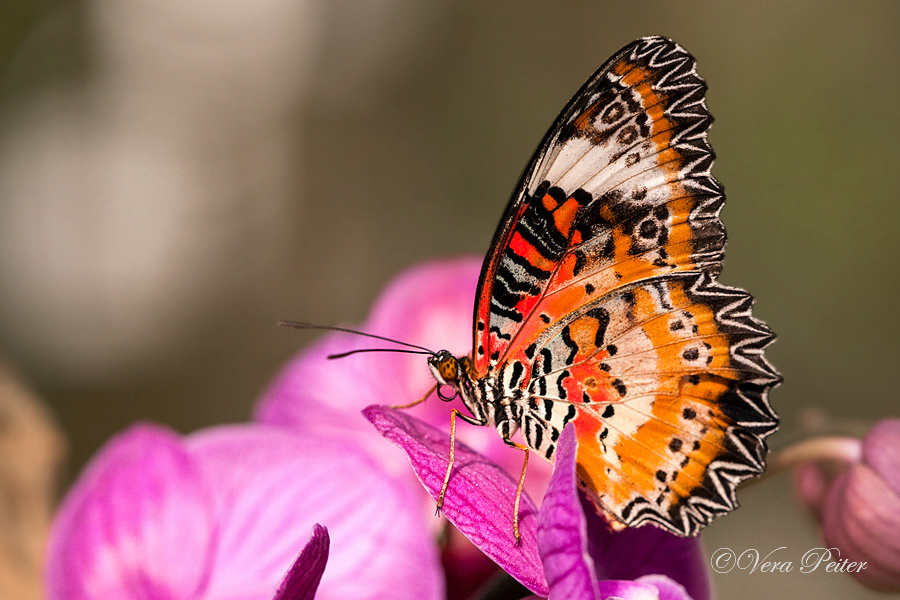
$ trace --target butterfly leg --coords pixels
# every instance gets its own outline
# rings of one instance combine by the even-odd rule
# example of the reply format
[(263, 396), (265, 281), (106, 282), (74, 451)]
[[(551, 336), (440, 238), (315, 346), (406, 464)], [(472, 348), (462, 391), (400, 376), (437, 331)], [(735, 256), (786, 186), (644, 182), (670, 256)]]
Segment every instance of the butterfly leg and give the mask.
[(405, 409), (413, 407), (424, 402), (431, 394), (435, 392), (437, 388), (437, 384), (436, 384), (430, 388), (426, 394), (419, 399), (410, 403), (401, 405), (389, 405), (389, 408), (394, 409)]
[(455, 409), (451, 409), (451, 437), (449, 463), (437, 502), (437, 513), (439, 514), (443, 504), (444, 499), (448, 486), (455, 458), (455, 441), (456, 419), (457, 416), (464, 421), (470, 424), (478, 426), (486, 425), (486, 421), (481, 421), (473, 417), (468, 416)]
[(530, 452), (530, 448), (509, 439), (503, 439), (504, 443), (511, 447), (524, 451), (524, 459), (521, 474), (519, 479), (515, 498), (514, 509), (513, 527), (516, 540), (518, 544), (521, 540), (518, 524), (519, 520), (519, 512), (520, 500), (523, 489)]

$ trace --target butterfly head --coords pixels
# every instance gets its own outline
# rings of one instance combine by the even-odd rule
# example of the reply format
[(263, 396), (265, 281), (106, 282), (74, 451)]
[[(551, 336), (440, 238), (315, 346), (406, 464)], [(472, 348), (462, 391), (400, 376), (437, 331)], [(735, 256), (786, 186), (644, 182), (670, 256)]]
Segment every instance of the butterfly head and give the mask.
[[(441, 350), (428, 357), (428, 365), (438, 385), (437, 394), (441, 400), (449, 402), (457, 396), (463, 383), (463, 378), (467, 376), (471, 370), (471, 359), (467, 357), (456, 357), (446, 350)], [(446, 388), (451, 388), (453, 392), (449, 394), (442, 391)]]

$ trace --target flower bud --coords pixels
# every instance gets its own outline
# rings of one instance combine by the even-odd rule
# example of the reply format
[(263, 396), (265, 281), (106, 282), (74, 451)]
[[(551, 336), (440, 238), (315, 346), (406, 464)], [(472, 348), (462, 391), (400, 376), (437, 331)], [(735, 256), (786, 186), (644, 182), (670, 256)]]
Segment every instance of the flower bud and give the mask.
[(823, 535), (827, 545), (836, 549), (836, 560), (864, 563), (866, 567), (847, 571), (865, 586), (879, 591), (890, 592), (900, 591), (900, 419), (890, 419), (879, 422), (863, 439), (860, 460), (851, 463), (829, 482), (823, 465), (805, 463), (798, 471), (795, 480), (799, 495), (821, 522)]

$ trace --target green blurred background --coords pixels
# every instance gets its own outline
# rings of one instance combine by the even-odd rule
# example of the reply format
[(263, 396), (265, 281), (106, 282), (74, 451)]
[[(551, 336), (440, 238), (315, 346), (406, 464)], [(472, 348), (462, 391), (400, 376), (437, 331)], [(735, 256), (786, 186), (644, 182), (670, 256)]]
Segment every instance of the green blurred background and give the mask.
[[(309, 340), (273, 325), (284, 317), (327, 323), (359, 323), (382, 285), (403, 268), (430, 257), (484, 253), (506, 200), (534, 147), (573, 91), (615, 50), (637, 37), (662, 33), (694, 53), (710, 88), (707, 102), (717, 120), (710, 137), (719, 157), (714, 170), (729, 198), (722, 215), (730, 236), (722, 281), (746, 288), (757, 297), (755, 312), (780, 334), (768, 355), (786, 379), (771, 397), (784, 426), (770, 442), (777, 449), (813, 430), (861, 433), (875, 418), (898, 413), (897, 364), (900, 348), (898, 248), (900, 140), (900, 3), (881, 1), (477, 2), (278, 0), (179, 3), (174, 0), (4, 0), (0, 13), (0, 353), (47, 401), (69, 440), (68, 481), (107, 438), (138, 418), (165, 422), (182, 431), (246, 418), (255, 397), (282, 362)], [(794, 560), (820, 542), (816, 528), (790, 497), (790, 480), (782, 476), (742, 493), (742, 510), (715, 523), (704, 537), (706, 547), (781, 551)], [(869, 597), (849, 576), (821, 573), (806, 575), (733, 572), (715, 577), (721, 598)]]

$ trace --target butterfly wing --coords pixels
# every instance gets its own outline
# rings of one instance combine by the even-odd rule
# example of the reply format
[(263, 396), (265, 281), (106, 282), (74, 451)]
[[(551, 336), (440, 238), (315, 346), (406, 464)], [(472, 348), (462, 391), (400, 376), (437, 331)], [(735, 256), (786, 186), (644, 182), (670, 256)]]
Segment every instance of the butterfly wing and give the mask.
[(619, 288), (596, 302), (587, 304), (546, 329), (537, 344), (529, 378), (530, 402), (524, 416), (523, 434), (529, 446), (551, 458), (556, 437), (568, 420), (575, 424), (579, 446), (577, 466), (583, 488), (596, 504), (612, 516), (615, 524), (633, 526), (651, 522), (682, 535), (694, 535), (715, 516), (736, 508), (735, 487), (740, 481), (764, 471), (765, 446), (762, 439), (774, 430), (776, 420), (765, 398), (776, 377), (762, 357), (762, 349), (772, 338), (768, 329), (750, 316), (751, 297), (741, 290), (722, 286), (706, 273), (690, 273), (644, 281)]
[(530, 399), (522, 420), (527, 444), (551, 459), (556, 438), (567, 421), (574, 421), (579, 442), (578, 471), (587, 494), (619, 524), (632, 526), (651, 521), (683, 535), (693, 535), (714, 516), (735, 508), (735, 485), (764, 469), (765, 438), (778, 424), (765, 396), (779, 378), (761, 354), (774, 335), (748, 312), (753, 299), (745, 292), (717, 284), (726, 238), (718, 213), (724, 201), (722, 188), (709, 173), (714, 157), (705, 137), (712, 120), (704, 101), (705, 86), (690, 55), (668, 38), (641, 39), (622, 49), (590, 78), (560, 115), (529, 164), (499, 226), (481, 275), (475, 318), (475, 367), (480, 376), (495, 378), (507, 391), (522, 388)]

